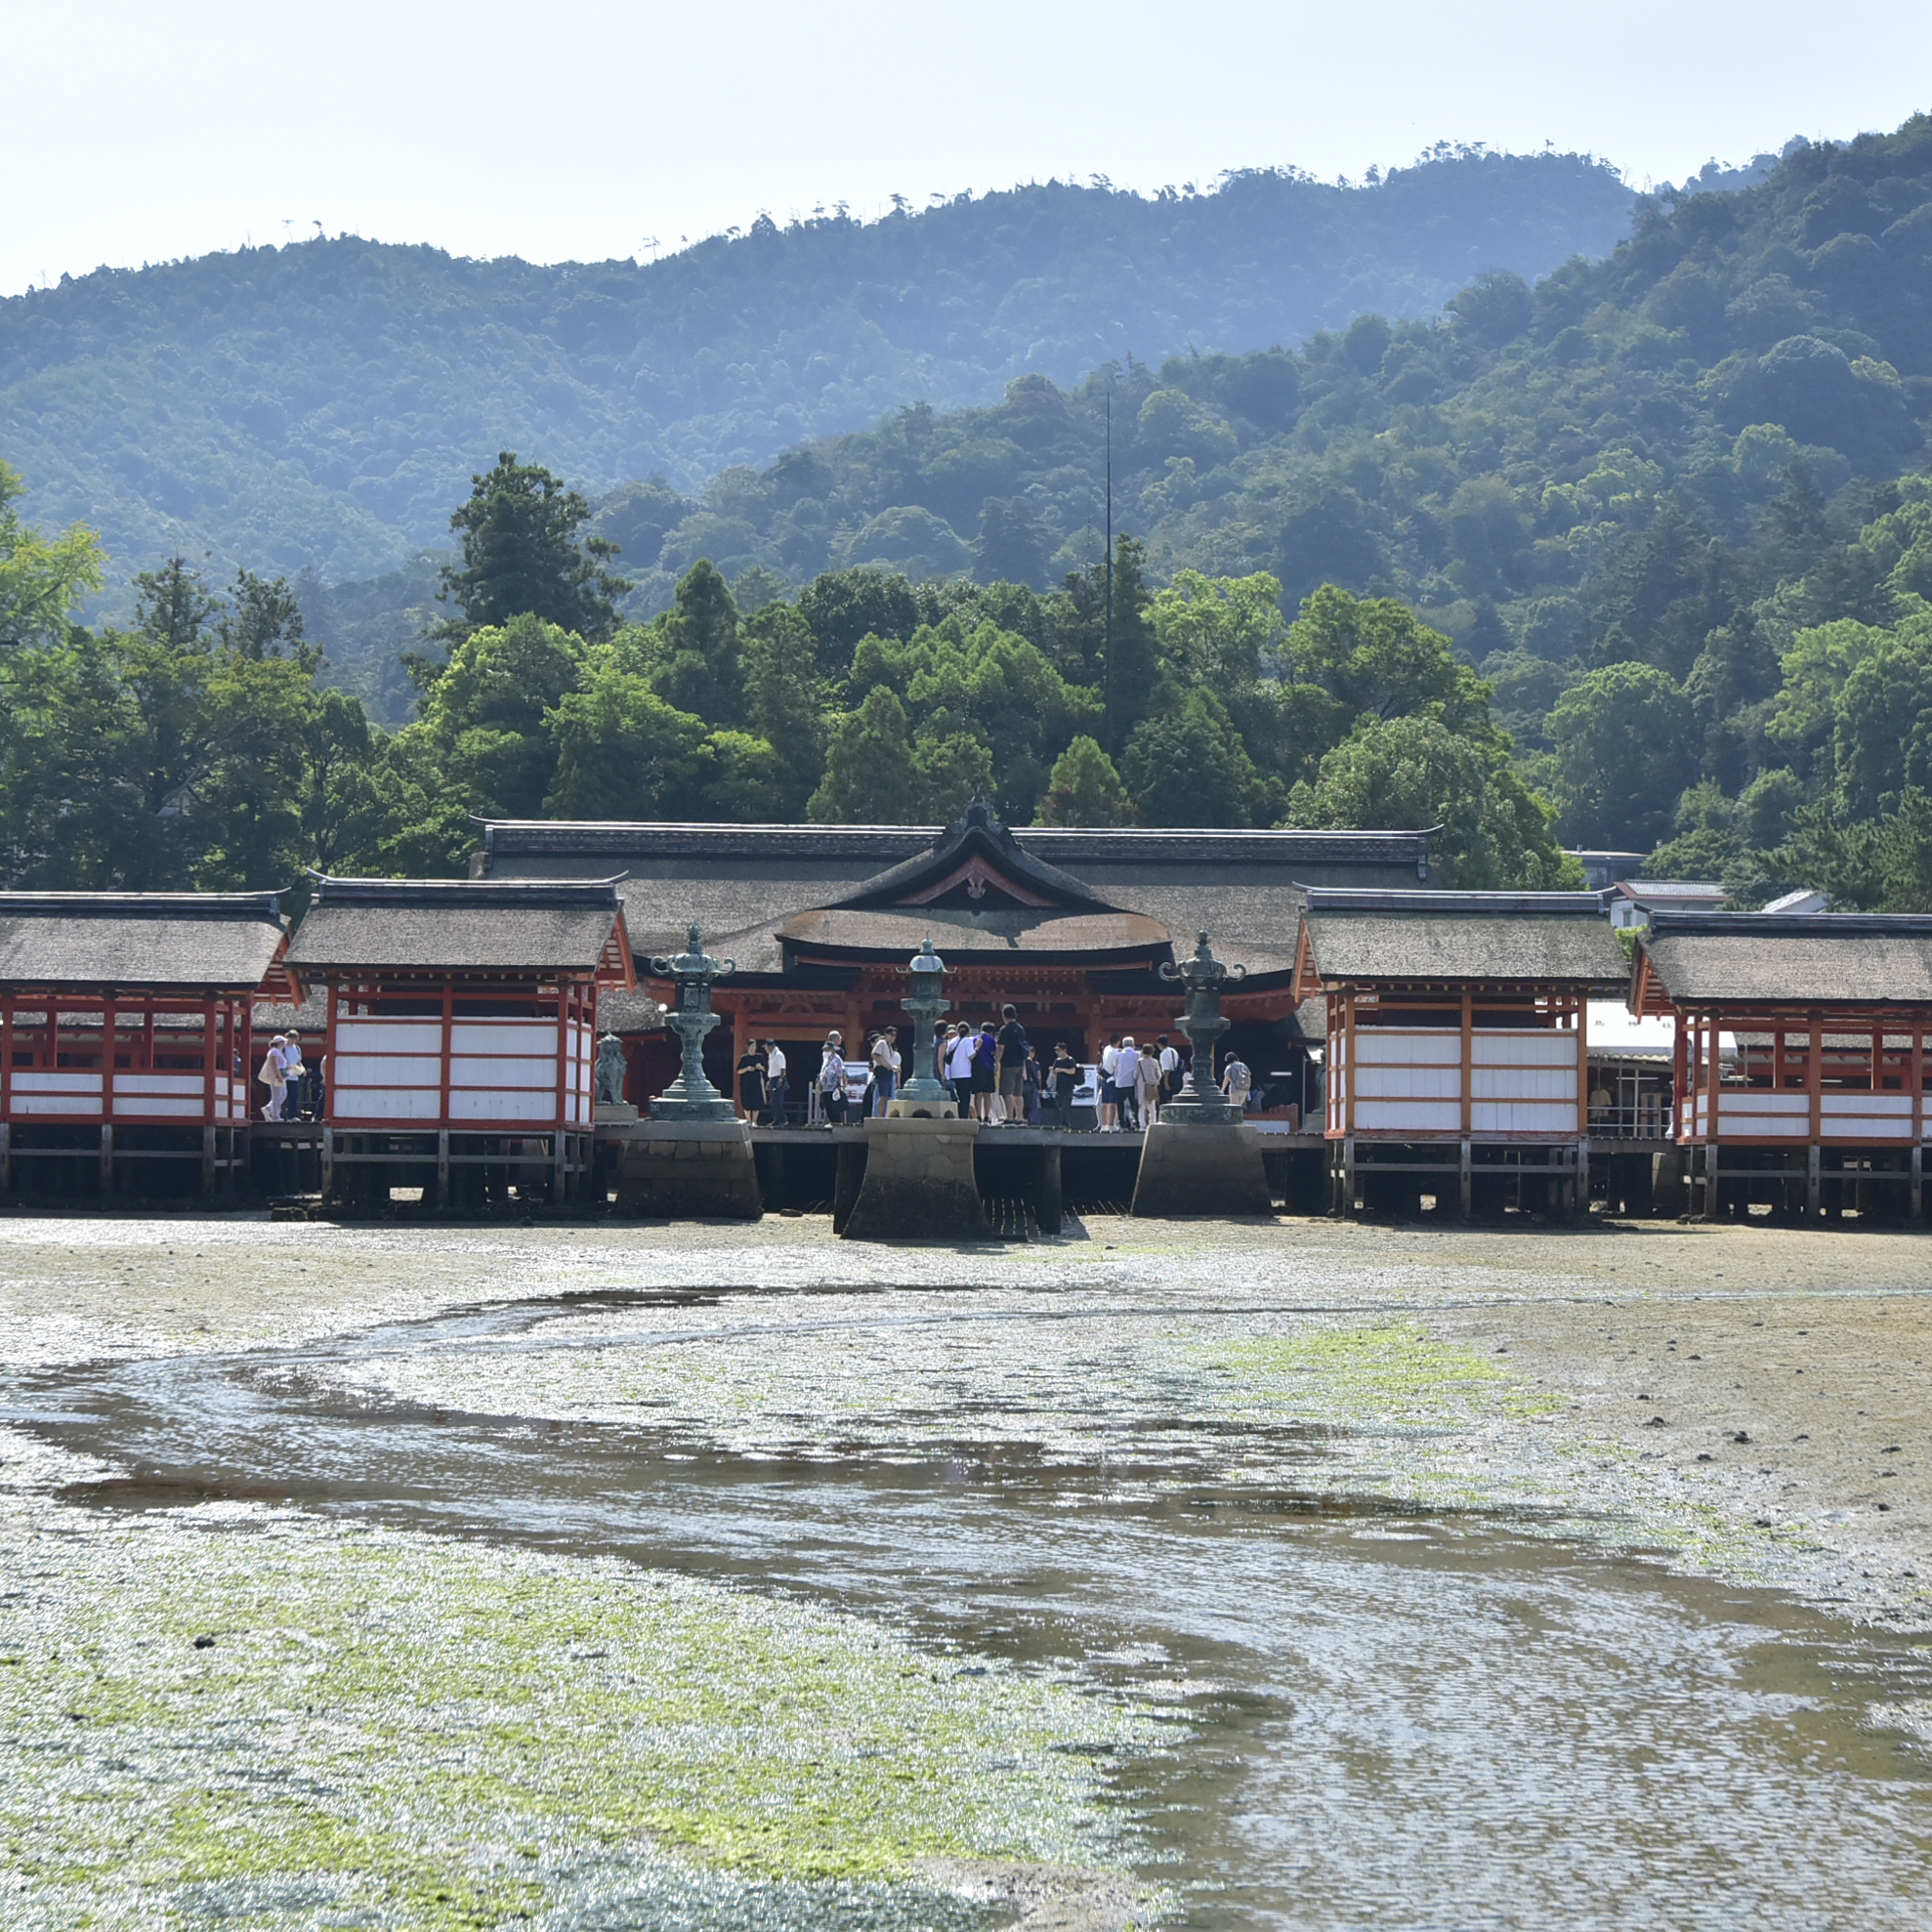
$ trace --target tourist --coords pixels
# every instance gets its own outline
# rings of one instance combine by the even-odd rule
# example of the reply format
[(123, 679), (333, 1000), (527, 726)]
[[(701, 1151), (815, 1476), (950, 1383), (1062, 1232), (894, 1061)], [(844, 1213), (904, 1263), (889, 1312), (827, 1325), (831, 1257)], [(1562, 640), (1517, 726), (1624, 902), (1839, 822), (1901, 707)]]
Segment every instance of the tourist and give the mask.
[(1001, 1008), (1002, 1024), (995, 1037), (994, 1068), (1002, 1110), (1007, 1124), (1024, 1124), (1026, 1117), (1026, 1064), (1030, 1049), (1027, 1033), (1019, 1023), (1015, 1006), (1009, 1003)]
[(1071, 1056), (1067, 1041), (1056, 1042), (1054, 1062), (1048, 1071), (1052, 1100), (1053, 1123), (1063, 1129), (1071, 1129), (1072, 1097), (1079, 1081), (1079, 1068)]
[(835, 1030), (828, 1034), (821, 1053), (821, 1063), (818, 1078), (818, 1087), (825, 1118), (830, 1125), (842, 1124), (845, 1117), (846, 1069), (843, 1057), (841, 1035)]
[(1144, 1129), (1156, 1124), (1162, 1096), (1162, 1072), (1160, 1057), (1155, 1046), (1151, 1043), (1141, 1048), (1136, 1078), (1136, 1097), (1141, 1122)]
[(286, 1120), (299, 1120), (305, 1117), (305, 1091), (307, 1083), (307, 1070), (304, 1064), (299, 1034), (291, 1030), (280, 1050), (285, 1085), (282, 1118)]
[(971, 1085), (973, 1050), (978, 1035), (969, 1031), (964, 1023), (955, 1023), (951, 1030), (950, 1039), (942, 1056), (945, 1071), (943, 1075), (951, 1087), (955, 1104), (962, 1119), (972, 1112)]
[(1229, 1102), (1239, 1110), (1245, 1111), (1253, 1083), (1250, 1069), (1237, 1056), (1231, 1055), (1224, 1066), (1221, 1087)]
[(1136, 1131), (1140, 1124), (1137, 1098), (1139, 1049), (1132, 1035), (1117, 1036), (1113, 1072), (1113, 1079), (1117, 1109), (1117, 1118), (1123, 1130)]
[(737, 1096), (740, 1117), (754, 1123), (764, 1111), (766, 1103), (766, 1066), (757, 1041), (751, 1039), (736, 1064)]
[(1181, 1075), (1181, 1057), (1179, 1052), (1170, 1042), (1169, 1036), (1163, 1033), (1158, 1036), (1157, 1044), (1160, 1072), (1159, 1102), (1164, 1105), (1175, 1098), (1179, 1090)]
[(276, 1034), (264, 1056), (259, 1077), (269, 1092), (262, 1117), (267, 1122), (281, 1121), (286, 1090), (286, 1076), (281, 1051), (286, 1042), (284, 1035)]
[(787, 1090), (786, 1058), (775, 1038), (764, 1041), (766, 1064), (767, 1111), (771, 1124), (781, 1127), (786, 1124)]
[(1029, 1042), (1023, 1070), (1025, 1081), (1025, 1115), (1028, 1125), (1038, 1125), (1042, 1109), (1043, 1071), (1035, 1047)]
[(993, 1103), (996, 1082), (995, 1071), (998, 1048), (992, 1021), (984, 1022), (977, 1034), (972, 1036), (970, 1088), (975, 1116), (987, 1125), (994, 1122)]
[(1102, 1131), (1113, 1131), (1117, 1129), (1119, 1094), (1114, 1078), (1119, 1053), (1119, 1034), (1112, 1034), (1102, 1049), (1099, 1060), (1101, 1082), (1099, 1094), (1099, 1123)]
[(896, 1029), (888, 1027), (873, 1039), (870, 1057), (873, 1099), (872, 1113), (885, 1114), (896, 1094), (901, 1064), (901, 1057), (896, 1046)]

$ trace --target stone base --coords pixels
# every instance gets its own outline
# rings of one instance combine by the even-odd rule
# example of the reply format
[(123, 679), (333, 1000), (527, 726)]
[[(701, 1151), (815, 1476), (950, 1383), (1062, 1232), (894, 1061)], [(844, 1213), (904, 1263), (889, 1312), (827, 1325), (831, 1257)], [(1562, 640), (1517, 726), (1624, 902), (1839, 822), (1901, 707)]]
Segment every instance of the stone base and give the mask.
[(974, 1153), (980, 1123), (956, 1118), (886, 1117), (863, 1122), (866, 1160), (863, 1181), (840, 1234), (850, 1239), (952, 1242), (985, 1240), (988, 1232), (975, 1175)]
[(1131, 1213), (1138, 1218), (1185, 1218), (1273, 1214), (1274, 1206), (1265, 1172), (1261, 1137), (1253, 1127), (1237, 1121), (1183, 1123), (1161, 1119), (1145, 1133)]
[(886, 1118), (955, 1119), (959, 1117), (957, 1104), (949, 1098), (928, 1099), (913, 1097), (901, 1094), (887, 1104)]
[(598, 1126), (635, 1124), (639, 1118), (639, 1111), (635, 1106), (625, 1103), (597, 1102), (594, 1112), (594, 1124)]
[(617, 1173), (617, 1211), (669, 1219), (760, 1219), (763, 1212), (748, 1124), (736, 1120), (680, 1122), (654, 1121), (640, 1124), (623, 1140)]

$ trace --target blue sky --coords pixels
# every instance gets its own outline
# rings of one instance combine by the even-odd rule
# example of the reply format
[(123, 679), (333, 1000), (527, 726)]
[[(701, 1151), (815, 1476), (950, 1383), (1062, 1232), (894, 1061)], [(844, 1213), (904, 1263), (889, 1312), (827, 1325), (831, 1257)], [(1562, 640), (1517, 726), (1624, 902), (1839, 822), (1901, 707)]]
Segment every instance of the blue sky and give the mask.
[(1198, 0), (1192, 5), (993, 0), (944, 8), (841, 0), (667, 6), (636, 0), (330, 0), (330, 4), (0, 0), (9, 83), (7, 220), (0, 227), (0, 295), (71, 273), (337, 231), (540, 260), (648, 255), (771, 211), (778, 220), (843, 199), (859, 212), (1030, 179), (1100, 174), (1136, 189), (1210, 180), (1227, 168), (1291, 163), (1327, 178), (1404, 162), (1438, 140), (1597, 151), (1638, 181), (1683, 178), (1711, 157), (1738, 161), (1798, 134), (1825, 139), (1892, 126), (1932, 100), (1932, 6), (1872, 0), (1849, 16), (1814, 4), (1570, 6), (1539, 4), (1338, 6)]

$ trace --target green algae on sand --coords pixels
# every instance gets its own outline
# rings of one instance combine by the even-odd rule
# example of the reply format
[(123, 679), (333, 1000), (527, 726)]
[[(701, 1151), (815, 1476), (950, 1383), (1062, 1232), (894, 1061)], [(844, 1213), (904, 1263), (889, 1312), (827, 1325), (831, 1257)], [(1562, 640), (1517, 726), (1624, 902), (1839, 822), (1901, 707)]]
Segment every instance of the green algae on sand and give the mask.
[(1529, 1388), (1492, 1359), (1459, 1345), (1433, 1340), (1415, 1323), (1396, 1322), (1358, 1326), (1305, 1325), (1283, 1334), (1244, 1341), (1201, 1344), (1196, 1354), (1230, 1376), (1229, 1395), (1239, 1401), (1290, 1407), (1309, 1419), (1343, 1423), (1374, 1421), (1419, 1425), (1472, 1421), (1488, 1417), (1523, 1419), (1562, 1407), (1564, 1398)]
[(1063, 1686), (997, 1667), (979, 1674), (849, 1616), (622, 1566), (223, 1507), (90, 1523), (46, 1508), (0, 1519), (9, 1568), (25, 1585), (8, 1617), (0, 1680), (0, 1894), (11, 1925), (176, 1925), (218, 1916), (231, 1925), (471, 1927), (534, 1917), (590, 1864), (656, 1856), (755, 1881), (878, 1884), (906, 1880), (921, 1858), (971, 1857), (1104, 1867), (1113, 1846), (1095, 1798), (1091, 1754), (1152, 1743), (1151, 1723)]

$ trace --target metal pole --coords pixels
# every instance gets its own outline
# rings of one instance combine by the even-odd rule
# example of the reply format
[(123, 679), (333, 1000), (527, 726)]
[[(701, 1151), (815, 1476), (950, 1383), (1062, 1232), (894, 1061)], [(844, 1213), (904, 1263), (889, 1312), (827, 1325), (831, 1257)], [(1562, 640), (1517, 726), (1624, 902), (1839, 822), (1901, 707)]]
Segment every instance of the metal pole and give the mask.
[(1110, 384), (1106, 399), (1105, 522), (1105, 618), (1104, 643), (1106, 730), (1110, 756), (1118, 756), (1115, 717), (1115, 689), (1113, 636), (1113, 543), (1112, 516), (1111, 414), (1112, 392)]

